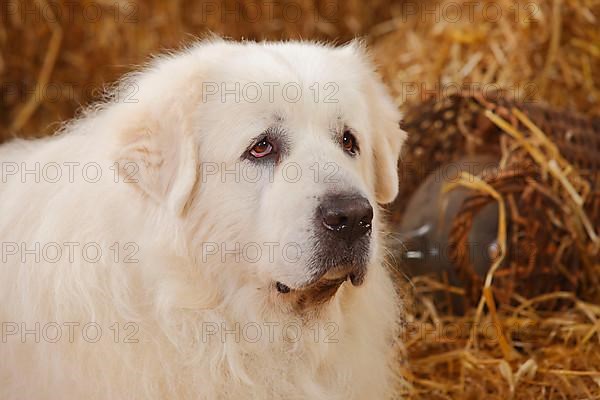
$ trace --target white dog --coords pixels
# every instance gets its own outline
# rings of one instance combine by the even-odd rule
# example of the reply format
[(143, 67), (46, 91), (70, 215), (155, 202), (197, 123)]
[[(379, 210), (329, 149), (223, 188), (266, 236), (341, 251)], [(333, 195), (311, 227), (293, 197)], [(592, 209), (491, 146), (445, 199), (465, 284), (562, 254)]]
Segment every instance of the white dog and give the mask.
[(338, 48), (308, 43), (237, 43), (210, 39), (176, 54), (155, 59), (149, 67), (126, 78), (108, 99), (48, 138), (34, 141), (15, 140), (0, 147), (1, 176), (0, 257), (0, 399), (385, 399), (393, 396), (396, 328), (399, 308), (393, 285), (382, 263), (383, 241), (380, 205), (395, 199), (398, 183), (396, 164), (405, 135), (398, 127), (400, 116), (361, 46), (355, 43)]

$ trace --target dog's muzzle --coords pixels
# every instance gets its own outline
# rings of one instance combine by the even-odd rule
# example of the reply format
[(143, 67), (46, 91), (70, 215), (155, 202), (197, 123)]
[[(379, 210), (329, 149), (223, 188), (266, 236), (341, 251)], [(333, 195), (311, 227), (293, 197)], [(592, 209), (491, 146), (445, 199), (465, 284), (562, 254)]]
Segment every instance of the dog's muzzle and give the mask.
[[(314, 286), (329, 288), (338, 287), (344, 282), (349, 279), (354, 286), (359, 286), (363, 283), (367, 270), (372, 229), (373, 209), (367, 198), (357, 193), (329, 194), (321, 202), (317, 208), (314, 219), (314, 231), (316, 242), (314, 253), (310, 260), (311, 269), (315, 271), (310, 281), (303, 287), (298, 289)], [(291, 289), (280, 281), (277, 285), (277, 290), (282, 293), (288, 293)]]

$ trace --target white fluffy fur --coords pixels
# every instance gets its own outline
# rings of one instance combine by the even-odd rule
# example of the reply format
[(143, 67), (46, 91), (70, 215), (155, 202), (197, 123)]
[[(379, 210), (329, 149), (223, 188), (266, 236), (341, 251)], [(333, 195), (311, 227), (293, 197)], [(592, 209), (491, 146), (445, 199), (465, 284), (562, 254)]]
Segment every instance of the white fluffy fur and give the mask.
[[(62, 167), (63, 177), (57, 184), (29, 175), (7, 175), (1, 185), (0, 243), (5, 244), (5, 259), (0, 268), (0, 321), (4, 327), (0, 344), (0, 399), (13, 399), (383, 399), (392, 397), (394, 378), (390, 361), (397, 356), (393, 348), (398, 310), (394, 288), (382, 264), (382, 231), (380, 211), (376, 210), (368, 274), (364, 285), (356, 288), (345, 282), (329, 303), (299, 312), (284, 295), (274, 291), (274, 282), (281, 279), (294, 287), (311, 275), (305, 263), (313, 245), (308, 233), (318, 197), (329, 189), (359, 189), (374, 205), (391, 201), (397, 193), (396, 163), (404, 136), (398, 127), (399, 115), (359, 44), (338, 48), (306, 43), (237, 43), (215, 40), (202, 42), (179, 53), (155, 59), (147, 69), (127, 77), (109, 99), (66, 126), (56, 136), (34, 141), (15, 140), (0, 147), (0, 163), (29, 168), (54, 162)], [(303, 172), (300, 182), (278, 179), (253, 182), (200, 178), (206, 165), (254, 167), (239, 158), (253, 141), (274, 119), (281, 117), (292, 147), (284, 162), (296, 162)], [(299, 82), (305, 90), (301, 100), (293, 104), (277, 95), (272, 103), (263, 97), (257, 102), (202, 98), (205, 82)], [(293, 265), (276, 254), (274, 261), (252, 263), (201, 254), (204, 243), (248, 243), (298, 242), (304, 251), (300, 262)], [(97, 243), (104, 252), (100, 262), (87, 262), (76, 249), (74, 260), (51, 262), (44, 257), (37, 263), (30, 254), (25, 263), (7, 251), (6, 243), (24, 244), (28, 249), (54, 242), (63, 247), (66, 242)], [(231, 334), (206, 335), (207, 325), (222, 324), (233, 330), (235, 323), (260, 325), (263, 336), (254, 343)], [(341, 122), (356, 130), (362, 153), (352, 160), (330, 136)], [(67, 180), (65, 162), (96, 163), (102, 167), (102, 177), (96, 184), (83, 181), (81, 167), (76, 167), (73, 182)], [(315, 101), (310, 85), (323, 84), (336, 82), (338, 103)], [(336, 184), (313, 176), (312, 165), (333, 162), (339, 167)], [(134, 183), (122, 182), (127, 171), (121, 169), (119, 182), (114, 182), (114, 163), (138, 166)], [(82, 326), (93, 321), (103, 330), (99, 341), (83, 340)], [(287, 340), (281, 336), (285, 322), (301, 327), (301, 340)], [(129, 251), (122, 246), (130, 241), (139, 245), (132, 264), (121, 262)], [(335, 330), (333, 342), (327, 342), (323, 328), (315, 341), (314, 326)], [(54, 338), (53, 322), (61, 326), (62, 338), (53, 344), (44, 335)], [(117, 242), (122, 248), (116, 263), (109, 248)], [(265, 323), (273, 323), (276, 339), (268, 337)], [(33, 333), (22, 335), (23, 328), (35, 331), (39, 322), (39, 343)], [(76, 322), (73, 341), (69, 337), (68, 322)], [(125, 337), (133, 331), (138, 343), (125, 343)], [(121, 330), (115, 343), (115, 322)], [(19, 334), (10, 332), (18, 324)]]

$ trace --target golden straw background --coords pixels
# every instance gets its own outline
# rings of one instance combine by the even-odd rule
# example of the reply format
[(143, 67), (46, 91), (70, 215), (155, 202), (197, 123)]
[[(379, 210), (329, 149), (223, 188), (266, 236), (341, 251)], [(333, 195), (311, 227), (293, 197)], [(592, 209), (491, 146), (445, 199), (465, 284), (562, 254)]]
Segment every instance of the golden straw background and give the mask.
[[(318, 39), (342, 43), (358, 36), (366, 38), (381, 72), (401, 108), (429, 97), (447, 95), (457, 88), (506, 89), (522, 100), (546, 104), (592, 116), (600, 116), (600, 0), (467, 1), (329, 1), (325, 0), (265, 1), (138, 1), (102, 0), (91, 1), (9, 0), (0, 3), (0, 142), (15, 136), (32, 137), (48, 136), (82, 107), (99, 98), (104, 88), (160, 50), (177, 48), (211, 32), (235, 39)], [(400, 271), (396, 277), (406, 300), (406, 330), (402, 333), (403, 344), (398, 355), (398, 369), (408, 382), (398, 392), (412, 399), (600, 399), (600, 299), (581, 298), (576, 292), (552, 292), (533, 298), (526, 293), (519, 293), (519, 305), (498, 305), (498, 310), (483, 310), (477, 327), (496, 326), (506, 341), (479, 329), (471, 330), (477, 310), (468, 310), (464, 316), (447, 315), (436, 309), (429, 295), (440, 289), (460, 292), (460, 288), (444, 288), (444, 284), (422, 278), (409, 284)], [(567, 305), (559, 310), (549, 311), (537, 306), (559, 298)], [(478, 188), (494, 195), (490, 188), (481, 183)], [(596, 258), (593, 263), (600, 272), (600, 261)]]

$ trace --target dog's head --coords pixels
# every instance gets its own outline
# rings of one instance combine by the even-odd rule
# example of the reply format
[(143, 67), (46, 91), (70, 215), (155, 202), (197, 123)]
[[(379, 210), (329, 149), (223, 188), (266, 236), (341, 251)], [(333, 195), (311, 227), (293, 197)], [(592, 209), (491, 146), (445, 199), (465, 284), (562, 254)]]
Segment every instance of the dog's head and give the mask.
[(281, 293), (309, 291), (319, 298), (329, 298), (344, 281), (359, 287), (368, 275), (369, 266), (379, 253), (381, 221), (378, 205), (392, 201), (398, 192), (397, 161), (405, 135), (399, 128), (399, 113), (378, 78), (361, 45), (355, 43), (339, 48), (303, 43), (236, 43), (214, 41), (201, 44), (182, 53), (156, 62), (153, 67), (133, 79), (141, 104), (135, 104), (137, 120), (123, 137), (122, 165), (137, 165), (136, 186), (145, 197), (180, 221), (188, 241), (188, 249), (200, 268), (211, 268), (217, 274), (234, 266), (238, 281)]

